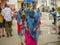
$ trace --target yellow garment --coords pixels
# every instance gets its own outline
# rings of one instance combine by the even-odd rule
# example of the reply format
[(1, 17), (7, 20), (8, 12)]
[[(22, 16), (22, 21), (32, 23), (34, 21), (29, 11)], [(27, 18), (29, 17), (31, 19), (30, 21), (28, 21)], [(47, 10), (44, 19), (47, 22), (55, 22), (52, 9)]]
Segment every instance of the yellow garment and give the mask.
[(28, 8), (31, 9), (33, 8), (33, 5), (32, 4), (28, 4)]
[(1, 13), (0, 14), (0, 23), (4, 22), (3, 21), (3, 17)]

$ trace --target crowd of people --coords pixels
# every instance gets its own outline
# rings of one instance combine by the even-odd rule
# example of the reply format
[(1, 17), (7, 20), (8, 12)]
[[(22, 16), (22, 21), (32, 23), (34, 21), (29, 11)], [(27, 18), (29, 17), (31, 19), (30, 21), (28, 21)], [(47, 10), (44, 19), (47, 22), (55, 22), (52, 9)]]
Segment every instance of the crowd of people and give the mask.
[[(21, 45), (24, 45), (26, 40), (26, 45), (37, 45), (38, 38), (40, 33), (40, 23), (41, 25), (40, 17), (41, 16), (40, 13), (39, 7), (37, 10), (36, 7), (33, 7), (33, 4), (26, 4), (28, 5), (24, 8), (21, 7), (17, 14), (17, 20), (18, 30), (18, 34), (20, 37), (21, 41)], [(24, 38), (24, 42), (23, 40)]]
[[(29, 45), (37, 45), (38, 38), (40, 33), (40, 25), (41, 23), (40, 18), (41, 14), (39, 8), (37, 8), (34, 6), (32, 6), (34, 5), (29, 3), (26, 5), (21, 7), (17, 12), (16, 14), (16, 12), (12, 12), (12, 11), (8, 5), (6, 3), (4, 9), (1, 9), (0, 7), (0, 30), (1, 28), (0, 33), (0, 39), (3, 35), (3, 37), (7, 36), (8, 37), (13, 36), (12, 31), (12, 22), (13, 18), (16, 18), (17, 22), (17, 25), (18, 29), (17, 27), (18, 34), (20, 38), (21, 42), (21, 45), (26, 45), (24, 44)], [(6, 33), (6, 35), (4, 35), (4, 34), (4, 29)], [(12, 16), (15, 15), (17, 16)]]
[[(0, 38), (3, 37), (5, 37), (4, 32), (4, 28), (6, 32), (6, 36), (8, 37), (13, 36), (12, 31), (12, 21), (14, 17), (17, 21), (17, 28), (18, 34), (20, 38), (21, 42), (21, 45), (37, 45), (39, 34), (40, 36), (40, 31), (41, 17), (40, 19), (41, 15), (39, 8), (36, 8), (36, 4), (34, 3), (27, 3), (21, 6), (21, 7), (17, 12), (17, 14), (14, 8), (13, 12), (14, 11), (13, 13), (12, 11), (8, 5), (6, 3), (4, 9), (1, 9), (0, 7)], [(52, 12), (50, 13), (53, 15), (54, 21), (53, 23), (55, 26), (56, 22), (56, 16), (57, 14), (54, 8), (52, 8)], [(60, 36), (60, 31), (59, 33)], [(60, 30), (60, 26), (59, 29)]]

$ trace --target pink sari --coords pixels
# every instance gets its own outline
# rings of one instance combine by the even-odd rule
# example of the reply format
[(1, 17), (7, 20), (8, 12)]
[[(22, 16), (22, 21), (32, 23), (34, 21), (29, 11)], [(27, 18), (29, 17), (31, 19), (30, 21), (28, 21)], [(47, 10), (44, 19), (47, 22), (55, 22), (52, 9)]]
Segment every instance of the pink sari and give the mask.
[(25, 33), (26, 45), (36, 45), (36, 41), (30, 34), (29, 30), (25, 30)]

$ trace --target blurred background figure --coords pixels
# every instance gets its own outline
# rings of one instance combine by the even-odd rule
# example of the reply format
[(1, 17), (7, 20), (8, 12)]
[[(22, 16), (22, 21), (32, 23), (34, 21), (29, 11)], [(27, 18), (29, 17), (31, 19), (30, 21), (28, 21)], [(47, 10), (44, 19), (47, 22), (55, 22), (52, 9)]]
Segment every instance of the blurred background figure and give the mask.
[(56, 25), (56, 20), (57, 12), (54, 7), (53, 9), (52, 7), (52, 12), (51, 13), (54, 19), (54, 22), (52, 24)]
[(5, 29), (7, 37), (12, 36), (12, 19), (13, 15), (11, 10), (7, 4), (5, 4), (5, 8), (2, 10), (2, 14), (5, 20)]
[(2, 13), (2, 9), (0, 7), (0, 38), (5, 36), (4, 33), (4, 29), (3, 18)]
[(12, 9), (13, 15), (14, 17), (12, 18), (16, 19), (17, 17), (17, 11), (14, 9)]

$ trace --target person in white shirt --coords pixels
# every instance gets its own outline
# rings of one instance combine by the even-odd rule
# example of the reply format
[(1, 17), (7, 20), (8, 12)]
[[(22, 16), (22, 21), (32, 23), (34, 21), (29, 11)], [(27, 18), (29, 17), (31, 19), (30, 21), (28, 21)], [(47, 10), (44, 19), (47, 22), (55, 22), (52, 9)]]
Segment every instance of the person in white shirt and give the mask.
[(5, 22), (5, 28), (7, 36), (7, 37), (12, 36), (12, 19), (13, 15), (11, 9), (7, 6), (9, 5), (5, 4), (5, 8), (2, 10), (2, 14), (4, 18)]

